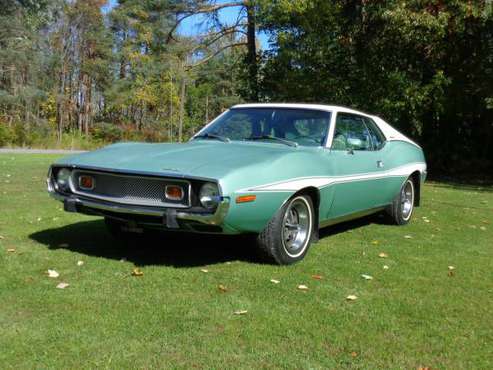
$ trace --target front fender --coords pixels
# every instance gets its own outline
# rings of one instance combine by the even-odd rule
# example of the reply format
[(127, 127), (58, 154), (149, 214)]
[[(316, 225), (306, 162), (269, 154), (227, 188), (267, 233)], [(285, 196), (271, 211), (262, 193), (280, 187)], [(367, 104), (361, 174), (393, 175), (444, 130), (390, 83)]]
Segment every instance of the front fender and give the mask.
[(231, 197), (231, 201), (229, 210), (224, 221), (224, 228), (230, 232), (241, 233), (257, 233), (261, 232), (276, 213), (282, 206), (296, 191), (280, 191), (276, 192), (272, 192), (259, 192), (255, 193), (256, 197), (255, 201), (244, 203), (236, 203), (236, 197), (243, 195), (252, 195), (252, 193), (234, 193)]

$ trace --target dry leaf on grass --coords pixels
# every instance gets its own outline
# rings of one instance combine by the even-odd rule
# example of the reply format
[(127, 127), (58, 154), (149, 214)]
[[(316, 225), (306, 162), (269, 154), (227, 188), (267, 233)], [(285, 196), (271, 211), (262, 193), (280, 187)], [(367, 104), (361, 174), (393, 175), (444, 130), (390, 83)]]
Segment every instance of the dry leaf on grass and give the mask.
[(387, 258), (388, 256), (386, 253), (382, 252), (377, 255), (381, 258)]
[(389, 266), (388, 265), (384, 265), (383, 268), (384, 270), (388, 270), (389, 268)]
[(69, 284), (64, 282), (59, 283), (56, 287), (56, 288), (60, 289), (64, 289), (69, 286)]
[(235, 313), (233, 314), (238, 315), (244, 315), (249, 311), (245, 310), (238, 310), (233, 312)]
[(348, 295), (346, 298), (346, 300), (350, 301), (354, 301), (358, 299), (359, 298), (355, 295)]
[(369, 275), (365, 274), (362, 274), (361, 277), (366, 280), (373, 280), (373, 277)]
[(48, 277), (52, 278), (56, 278), (59, 277), (59, 273), (55, 270), (48, 269), (47, 271)]
[(323, 276), (321, 275), (315, 274), (317, 275), (312, 275), (312, 279), (317, 280), (322, 280), (323, 278)]
[(299, 290), (306, 291), (310, 289), (305, 285), (298, 285), (297, 289), (298, 288)]
[(204, 273), (208, 273), (210, 271), (206, 269), (201, 269), (200, 271)]
[(8, 247), (7, 252), (12, 253), (14, 253), (16, 251), (15, 248), (9, 248)]
[(484, 226), (480, 226), (480, 230), (485, 231), (486, 231), (486, 227)]
[(80, 260), (77, 262), (77, 266), (82, 266), (84, 263), (84, 261)]
[(132, 276), (134, 276), (138, 277), (143, 276), (144, 273), (139, 269), (138, 268), (134, 268), (131, 273)]
[(228, 290), (224, 285), (220, 284), (219, 286), (218, 284), (218, 290), (224, 293), (225, 292), (229, 291)]
[(358, 356), (357, 352), (353, 351), (352, 353), (351, 351), (351, 356), (354, 358)]
[(5, 237), (1, 235), (0, 236), (0, 240), (6, 239), (5, 238)]
[(272, 279), (269, 281), (275, 284), (279, 284), (280, 282), (281, 281), (274, 279)]
[(410, 235), (405, 235), (404, 238), (406, 239), (410, 239), (413, 237)]

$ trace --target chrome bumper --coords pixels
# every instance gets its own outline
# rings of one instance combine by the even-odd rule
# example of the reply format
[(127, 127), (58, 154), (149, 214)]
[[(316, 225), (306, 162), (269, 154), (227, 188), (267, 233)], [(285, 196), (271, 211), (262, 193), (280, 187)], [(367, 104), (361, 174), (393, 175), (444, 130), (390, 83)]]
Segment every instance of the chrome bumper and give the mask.
[(221, 226), (229, 208), (229, 199), (224, 197), (214, 213), (210, 213), (188, 212), (180, 209), (166, 208), (158, 208), (128, 205), (106, 202), (84, 198), (77, 195), (63, 195), (57, 192), (48, 183), (48, 190), (50, 195), (55, 199), (63, 202), (65, 211), (72, 212), (78, 212), (81, 207), (103, 213), (108, 212), (119, 214), (149, 216), (158, 217), (164, 219), (164, 224), (169, 228), (180, 228), (175, 219), (180, 220), (198, 222), (206, 225)]

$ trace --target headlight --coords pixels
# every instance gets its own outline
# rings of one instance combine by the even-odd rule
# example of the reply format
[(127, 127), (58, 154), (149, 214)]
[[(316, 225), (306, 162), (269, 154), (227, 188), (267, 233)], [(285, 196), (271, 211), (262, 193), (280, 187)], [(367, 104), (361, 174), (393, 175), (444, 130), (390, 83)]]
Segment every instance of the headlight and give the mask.
[(57, 172), (56, 177), (56, 181), (57, 185), (61, 190), (65, 190), (65, 191), (70, 189), (69, 180), (70, 180), (71, 172), (69, 169), (63, 168)]
[(217, 185), (213, 183), (206, 183), (200, 188), (199, 198), (200, 202), (204, 208), (211, 210), (216, 208), (221, 199), (219, 194), (219, 190)]

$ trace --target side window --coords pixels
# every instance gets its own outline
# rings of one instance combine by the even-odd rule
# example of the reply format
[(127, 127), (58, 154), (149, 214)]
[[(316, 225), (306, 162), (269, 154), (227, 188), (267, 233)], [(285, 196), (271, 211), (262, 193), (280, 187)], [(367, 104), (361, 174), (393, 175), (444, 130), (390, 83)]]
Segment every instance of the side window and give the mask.
[(372, 150), (372, 140), (367, 126), (364, 121), (363, 117), (357, 115), (345, 113), (338, 113), (336, 120), (335, 130), (332, 145), (332, 149), (339, 150)]
[(368, 129), (370, 133), (371, 140), (373, 145), (373, 150), (378, 150), (382, 148), (384, 146), (385, 142), (385, 137), (374, 121), (370, 118), (366, 117), (364, 117), (365, 122)]

